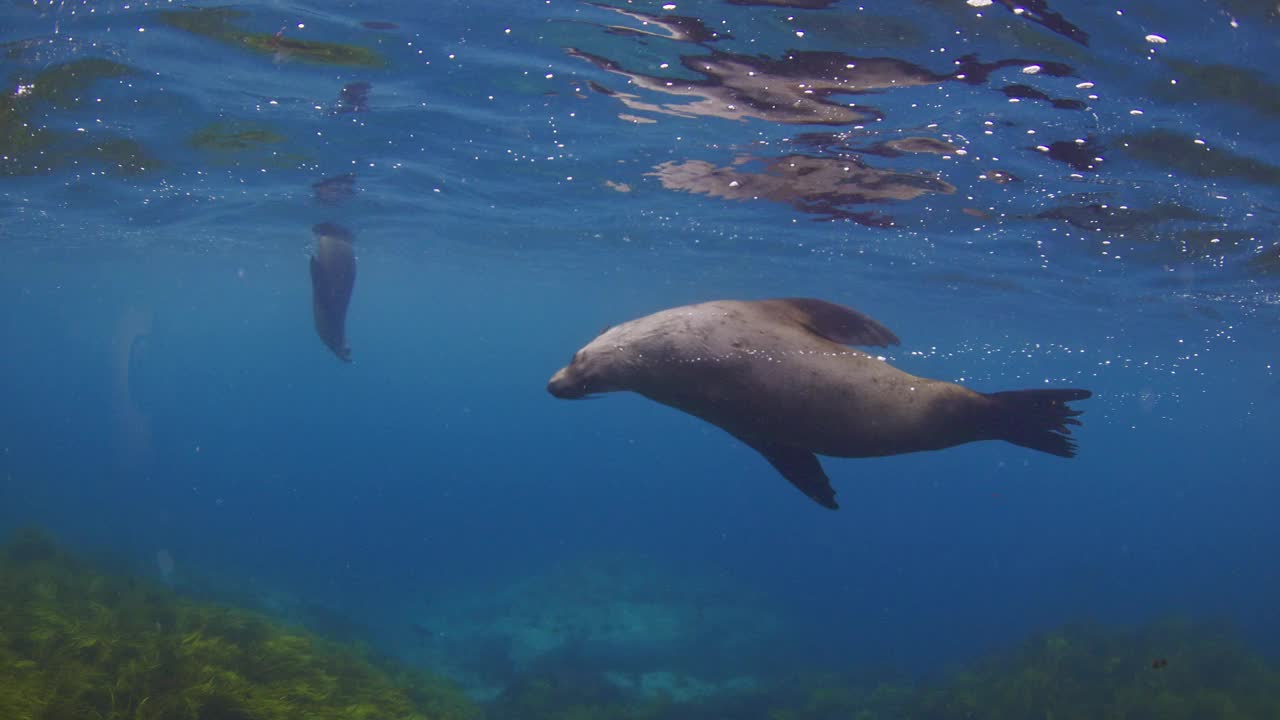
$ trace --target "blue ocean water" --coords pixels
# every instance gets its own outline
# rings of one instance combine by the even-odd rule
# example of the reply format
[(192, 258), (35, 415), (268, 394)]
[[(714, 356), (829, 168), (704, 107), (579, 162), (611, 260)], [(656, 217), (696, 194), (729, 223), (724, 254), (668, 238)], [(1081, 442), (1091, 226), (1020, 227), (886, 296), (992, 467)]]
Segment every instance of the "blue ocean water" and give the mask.
[[(1083, 2), (648, 2), (307, 3), (9, 2), (0, 11), (0, 204), (0, 526), (43, 526), (71, 545), (177, 586), (303, 617), (332, 612), (391, 654), (449, 673), (482, 698), (540, 656), (574, 643), (593, 662), (714, 679), (806, 666), (887, 666), (924, 676), (1071, 621), (1142, 624), (1173, 615), (1233, 623), (1261, 653), (1280, 650), (1280, 531), (1273, 430), (1280, 417), (1280, 153), (1280, 11), (1271, 1)], [(801, 496), (756, 454), (713, 426), (630, 394), (572, 404), (548, 396), (546, 380), (604, 327), (673, 306), (721, 298), (818, 297), (859, 309), (898, 333), (903, 345), (877, 351), (902, 370), (987, 391), (1058, 386), (1092, 389), (1070, 461), (995, 442), (871, 460), (824, 460), (843, 507), (830, 513)], [(336, 222), (352, 231), (359, 267), (346, 327), (355, 362), (341, 363), (313, 330), (309, 260), (316, 223)]]

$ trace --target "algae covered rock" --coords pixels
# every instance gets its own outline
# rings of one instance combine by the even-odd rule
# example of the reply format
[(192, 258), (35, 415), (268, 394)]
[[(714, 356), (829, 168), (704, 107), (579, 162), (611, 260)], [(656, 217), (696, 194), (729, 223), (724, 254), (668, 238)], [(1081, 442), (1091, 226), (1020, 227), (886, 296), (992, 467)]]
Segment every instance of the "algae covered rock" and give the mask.
[(189, 601), (164, 588), (127, 578), (109, 577), (71, 556), (45, 535), (26, 530), (0, 552), (0, 717), (27, 720), (95, 719), (112, 720), (280, 720), (299, 718), (322, 720), (463, 720), (477, 716), (479, 710), (443, 680), (376, 660), (357, 649), (323, 640), (251, 612)]
[(1280, 717), (1280, 673), (1251, 651), (1228, 629), (1207, 624), (1170, 620), (1140, 628), (1112, 628), (1095, 625), (1074, 625), (1033, 638), (1012, 650), (991, 657), (952, 676), (945, 684), (921, 695), (917, 715), (937, 720), (980, 718), (987, 720), (1024, 720), (1031, 717), (1196, 720)]

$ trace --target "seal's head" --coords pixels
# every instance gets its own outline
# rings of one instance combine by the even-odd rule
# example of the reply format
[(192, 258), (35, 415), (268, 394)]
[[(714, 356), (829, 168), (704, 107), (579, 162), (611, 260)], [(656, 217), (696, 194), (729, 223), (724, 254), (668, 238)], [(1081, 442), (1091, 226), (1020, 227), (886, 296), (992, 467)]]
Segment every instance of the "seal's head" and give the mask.
[(592, 395), (626, 389), (624, 380), (626, 348), (615, 329), (607, 330), (590, 343), (575, 353), (570, 363), (554, 374), (548, 383), (547, 388), (551, 395), (561, 399), (581, 399)]

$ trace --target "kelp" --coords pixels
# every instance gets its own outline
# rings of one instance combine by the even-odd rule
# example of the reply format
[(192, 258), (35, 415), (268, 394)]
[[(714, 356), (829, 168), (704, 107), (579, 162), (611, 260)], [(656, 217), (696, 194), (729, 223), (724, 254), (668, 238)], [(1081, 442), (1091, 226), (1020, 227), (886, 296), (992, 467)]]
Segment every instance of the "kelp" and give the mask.
[(245, 11), (225, 8), (193, 8), (161, 11), (158, 16), (161, 23), (179, 30), (264, 54), (282, 56), (319, 64), (355, 67), (382, 67), (386, 63), (380, 55), (366, 48), (353, 45), (296, 39), (277, 34), (248, 32), (233, 23), (246, 17)]
[(39, 531), (24, 531), (0, 553), (0, 717), (22, 720), (283, 720), (303, 717), (318, 720), (462, 720), (477, 717), (478, 711), (459, 691), (438, 678), (377, 662), (359, 649), (329, 642), (248, 611), (191, 601), (152, 583), (105, 575), (72, 556)]

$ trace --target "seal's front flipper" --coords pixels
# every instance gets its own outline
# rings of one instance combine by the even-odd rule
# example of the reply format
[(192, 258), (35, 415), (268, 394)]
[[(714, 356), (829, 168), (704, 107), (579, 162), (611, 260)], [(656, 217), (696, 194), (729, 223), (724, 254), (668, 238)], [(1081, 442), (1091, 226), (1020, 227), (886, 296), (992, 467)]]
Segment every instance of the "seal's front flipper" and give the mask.
[(800, 325), (812, 333), (840, 344), (883, 347), (900, 344), (899, 338), (889, 329), (865, 314), (852, 309), (822, 300), (810, 298), (784, 298), (758, 301), (759, 306), (767, 309), (780, 320)]
[(839, 508), (835, 498), (835, 492), (818, 459), (813, 453), (797, 448), (785, 445), (742, 441), (759, 452), (779, 472), (798, 489), (823, 507), (834, 510)]

